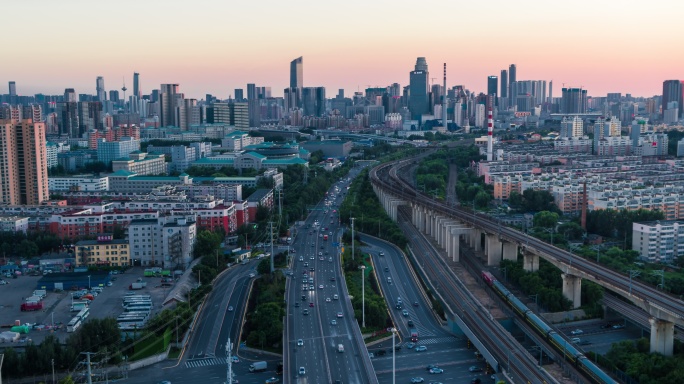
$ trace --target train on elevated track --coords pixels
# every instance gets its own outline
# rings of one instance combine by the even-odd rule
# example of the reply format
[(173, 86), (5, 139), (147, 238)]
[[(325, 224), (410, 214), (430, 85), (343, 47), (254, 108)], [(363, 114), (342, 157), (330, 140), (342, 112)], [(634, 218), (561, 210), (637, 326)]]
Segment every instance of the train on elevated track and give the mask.
[(481, 275), (484, 281), (522, 318), (539, 334), (543, 337), (559, 352), (563, 355), (566, 360), (572, 362), (575, 367), (589, 378), (593, 383), (600, 384), (617, 384), (617, 381), (612, 378), (602, 370), (574, 346), (572, 342), (567, 340), (544, 321), (524, 304), (490, 273), (487, 271), (482, 271)]

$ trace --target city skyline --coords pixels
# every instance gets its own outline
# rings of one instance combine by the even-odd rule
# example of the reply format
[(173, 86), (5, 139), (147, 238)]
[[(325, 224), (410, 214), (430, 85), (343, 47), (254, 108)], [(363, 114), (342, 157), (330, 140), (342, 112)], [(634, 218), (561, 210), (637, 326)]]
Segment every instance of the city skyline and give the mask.
[[(65, 88), (75, 88), (77, 93), (95, 94), (95, 79), (102, 75), (108, 90), (133, 87), (133, 72), (140, 73), (140, 93), (148, 94), (162, 84), (179, 84), (186, 97), (201, 99), (208, 93), (224, 99), (249, 83), (272, 87), (274, 96), (282, 96), (289, 83), (289, 63), (297, 57), (304, 56), (305, 87), (325, 86), (331, 95), (341, 87), (348, 93), (371, 86), (387, 86), (396, 82), (406, 87), (417, 57), (425, 57), (429, 66), (436, 69), (444, 63), (449, 65), (448, 86), (461, 85), (476, 92), (487, 92), (487, 76), (496, 76), (511, 63), (517, 64), (518, 80), (553, 80), (559, 97), (562, 86), (587, 88), (589, 96), (605, 96), (609, 91), (646, 97), (661, 94), (663, 80), (683, 78), (684, 52), (677, 50), (679, 32), (676, 23), (664, 23), (682, 6), (658, 0), (647, 3), (635, 3), (616, 13), (611, 6), (583, 0), (545, 12), (548, 3), (532, 0), (515, 2), (493, 1), (484, 8), (475, 3), (455, 4), (427, 1), (418, 5), (405, 1), (376, 1), (371, 4), (352, 0), (344, 7), (304, 0), (295, 13), (286, 3), (264, 1), (258, 4), (204, 1), (189, 9), (180, 2), (118, 2), (116, 8), (98, 2), (86, 8), (78, 7), (78, 0), (59, 1), (12, 2), (7, 12), (19, 15), (31, 14), (36, 20), (28, 31), (19, 17), (10, 19), (5, 29), (22, 31), (22, 39), (13, 39), (9, 45), (14, 57), (4, 64), (0, 84), (16, 81), (17, 95), (62, 94)], [(58, 31), (59, 38), (51, 39), (37, 51), (34, 46), (20, 42), (25, 39), (41, 39)], [(168, 38), (152, 39), (163, 28), (176, 29)], [(164, 20), (182, 20), (175, 27), (169, 27)], [(441, 74), (436, 74), (434, 83), (441, 84)], [(444, 25), (445, 33), (434, 27)]]

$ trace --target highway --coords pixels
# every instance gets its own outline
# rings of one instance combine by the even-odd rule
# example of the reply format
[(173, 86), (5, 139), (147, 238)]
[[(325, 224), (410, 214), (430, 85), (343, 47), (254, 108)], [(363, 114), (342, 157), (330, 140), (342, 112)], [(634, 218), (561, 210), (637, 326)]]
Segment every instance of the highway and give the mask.
[[(396, 349), (393, 364), (392, 342), (388, 341), (368, 349), (376, 355), (373, 361), (380, 383), (391, 383), (398, 375), (400, 382), (407, 377), (420, 377), (428, 380), (428, 376), (442, 382), (464, 382), (474, 378), (486, 376), (484, 372), (472, 373), (467, 369), (471, 366), (485, 367), (482, 361), (475, 358), (474, 350), (466, 348), (466, 340), (463, 336), (457, 337), (448, 332), (432, 311), (429, 301), (412, 269), (403, 255), (394, 245), (374, 237), (361, 234), (361, 240), (368, 246), (363, 249), (371, 254), (380, 285), (389, 307), (392, 318), (399, 335), (395, 340)], [(445, 371), (440, 374), (431, 375), (425, 368), (429, 365), (436, 365)], [(414, 344), (410, 340), (410, 328), (418, 331), (418, 341)], [(395, 305), (400, 297), (403, 303), (402, 309), (397, 309)], [(417, 346), (425, 346), (428, 350), (421, 352), (415, 352)], [(404, 309), (408, 312), (408, 317), (403, 314)]]
[[(338, 380), (342, 383), (375, 383), (376, 379), (351, 306), (341, 268), (340, 249), (332, 244), (340, 243), (342, 234), (336, 209), (343, 199), (342, 195), (349, 184), (345, 179), (344, 183), (338, 182), (328, 192), (328, 197), (317, 205), (294, 237), (292, 247), (296, 251), (292, 267), (293, 275), (288, 279), (286, 295), (287, 304), (285, 368), (284, 379), (288, 382), (304, 384), (334, 383)], [(353, 169), (348, 176), (350, 180), (358, 174), (361, 169)]]
[(643, 300), (645, 304), (665, 312), (681, 325), (684, 321), (684, 301), (637, 281), (631, 281), (629, 277), (618, 273), (592, 261), (579, 257), (519, 231), (502, 225), (494, 219), (485, 215), (479, 215), (468, 209), (462, 207), (450, 206), (443, 202), (432, 198), (415, 190), (411, 185), (397, 176), (397, 169), (409, 164), (414, 160), (404, 160), (399, 162), (387, 163), (376, 167), (371, 170), (371, 180), (373, 184), (386, 190), (407, 201), (419, 201), (431, 210), (457, 219), (462, 222), (492, 233), (498, 233), (500, 237), (517, 243), (529, 252), (539, 254), (550, 259), (555, 259), (586, 275), (596, 282), (613, 290), (627, 297), (632, 296), (637, 299)]

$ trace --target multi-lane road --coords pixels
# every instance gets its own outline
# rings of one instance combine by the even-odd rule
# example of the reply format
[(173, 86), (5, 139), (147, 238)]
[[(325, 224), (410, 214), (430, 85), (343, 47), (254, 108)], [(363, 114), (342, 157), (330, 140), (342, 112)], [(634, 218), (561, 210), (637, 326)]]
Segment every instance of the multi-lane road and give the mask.
[[(363, 249), (371, 254), (380, 285), (389, 307), (392, 318), (399, 337), (395, 338), (396, 347), (393, 353), (391, 340), (368, 349), (375, 355), (373, 362), (380, 383), (393, 383), (398, 377), (400, 382), (405, 382), (413, 378), (432, 379), (439, 382), (464, 382), (482, 376), (484, 372), (470, 372), (469, 367), (475, 366), (484, 370), (485, 364), (474, 356), (474, 349), (467, 349), (467, 340), (463, 337), (457, 337), (447, 331), (440, 320), (434, 315), (429, 302), (403, 253), (391, 244), (371, 236), (361, 235), (361, 240), (368, 246)], [(426, 368), (431, 365), (437, 365), (444, 372), (431, 374)], [(410, 339), (411, 329), (418, 332), (418, 341), (414, 343)], [(395, 306), (401, 298), (401, 309)], [(418, 347), (426, 347), (425, 351), (419, 351)]]
[(348, 296), (341, 265), (339, 242), (342, 234), (337, 209), (350, 182), (361, 169), (355, 169), (342, 181), (335, 184), (328, 192), (328, 196), (312, 210), (304, 225), (299, 228), (292, 245), (295, 252), (291, 275), (287, 283), (286, 299), (287, 303), (285, 367), (284, 381), (294, 383), (352, 383), (372, 383), (376, 381)]

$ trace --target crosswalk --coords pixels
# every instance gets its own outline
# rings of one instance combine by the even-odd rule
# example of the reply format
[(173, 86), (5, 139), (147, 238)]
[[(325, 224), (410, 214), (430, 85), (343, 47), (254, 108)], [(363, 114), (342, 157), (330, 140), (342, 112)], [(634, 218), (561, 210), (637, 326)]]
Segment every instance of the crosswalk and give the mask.
[(431, 337), (436, 335), (420, 324), (416, 324), (415, 328), (418, 330), (419, 334), (422, 337)]
[(196, 360), (190, 360), (185, 363), (186, 368), (193, 368), (206, 366), (223, 365), (227, 364), (228, 360), (229, 359), (225, 358), (208, 358)]

